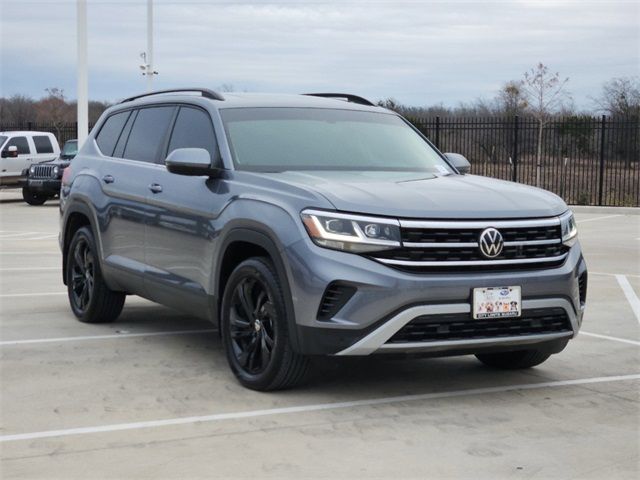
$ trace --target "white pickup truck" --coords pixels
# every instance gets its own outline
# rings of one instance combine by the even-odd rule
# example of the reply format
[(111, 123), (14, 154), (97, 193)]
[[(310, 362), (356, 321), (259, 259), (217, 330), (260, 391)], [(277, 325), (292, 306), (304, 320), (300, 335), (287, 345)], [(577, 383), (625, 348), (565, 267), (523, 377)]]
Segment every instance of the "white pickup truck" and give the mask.
[(18, 186), (21, 180), (23, 180), (22, 173), (24, 169), (29, 168), (31, 164), (56, 159), (60, 153), (60, 147), (54, 135), (48, 132), (26, 131), (11, 131), (7, 132), (0, 132), (0, 186)]

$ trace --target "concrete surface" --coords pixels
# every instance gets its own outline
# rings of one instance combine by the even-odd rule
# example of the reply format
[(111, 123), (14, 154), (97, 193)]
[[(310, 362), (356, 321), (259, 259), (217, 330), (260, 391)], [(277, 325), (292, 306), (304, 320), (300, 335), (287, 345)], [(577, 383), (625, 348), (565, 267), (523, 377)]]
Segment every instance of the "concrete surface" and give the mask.
[(580, 236), (591, 273), (584, 332), (561, 353), (537, 368), (522, 372), (502, 372), (485, 368), (472, 357), (415, 360), (361, 359), (328, 359), (316, 362), (314, 378), (297, 390), (268, 394), (251, 392), (238, 385), (226, 365), (219, 340), (208, 324), (138, 298), (128, 298), (121, 320), (111, 325), (87, 325), (77, 322), (69, 310), (59, 270), (57, 201), (35, 208), (22, 203), (17, 191), (0, 191), (0, 475), (3, 479), (24, 478), (155, 478), (490, 478), (638, 478), (640, 453), (640, 317), (637, 305), (640, 288), (640, 217), (624, 214), (578, 213)]

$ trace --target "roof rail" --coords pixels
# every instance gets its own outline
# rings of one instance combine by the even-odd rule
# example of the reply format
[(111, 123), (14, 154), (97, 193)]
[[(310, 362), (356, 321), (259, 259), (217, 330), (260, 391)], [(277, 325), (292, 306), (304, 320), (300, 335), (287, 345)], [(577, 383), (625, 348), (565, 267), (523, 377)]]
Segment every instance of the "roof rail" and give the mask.
[(179, 88), (175, 89), (158, 90), (126, 98), (118, 103), (124, 103), (135, 100), (141, 98), (154, 95), (170, 93), (187, 92), (199, 92), (202, 97), (211, 99), (215, 100), (224, 101), (224, 97), (219, 93), (209, 89), (203, 88)]
[(302, 95), (321, 97), (328, 98), (345, 99), (347, 102), (360, 104), (370, 106), (376, 106), (375, 104), (368, 100), (362, 97), (355, 95), (351, 94), (339, 93), (307, 93)]

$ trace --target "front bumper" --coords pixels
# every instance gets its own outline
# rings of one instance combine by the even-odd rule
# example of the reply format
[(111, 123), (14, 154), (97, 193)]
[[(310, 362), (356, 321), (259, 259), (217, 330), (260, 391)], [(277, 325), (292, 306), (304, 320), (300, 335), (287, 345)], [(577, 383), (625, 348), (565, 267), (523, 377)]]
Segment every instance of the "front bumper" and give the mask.
[[(321, 248), (303, 240), (296, 243), (286, 249), (290, 287), (294, 302), (297, 330), (298, 350), (306, 354), (367, 355), (373, 353), (432, 353), (438, 355), (448, 355), (454, 352), (470, 353), (486, 350), (509, 350), (522, 345), (563, 342), (577, 334), (581, 325), (585, 302), (580, 299), (579, 277), (587, 271), (579, 243), (572, 247), (564, 263), (556, 268), (499, 272), (455, 272), (420, 274), (403, 272), (361, 256)], [(523, 310), (561, 308), (566, 314), (571, 326), (570, 331), (537, 335), (502, 336), (494, 338), (397, 343), (387, 342), (393, 335), (417, 317), (426, 315), (465, 314), (470, 318), (473, 288), (502, 286), (519, 285), (522, 289)], [(336, 281), (355, 287), (357, 292), (329, 319), (319, 319), (318, 311), (328, 285)]]
[(61, 179), (45, 179), (31, 178), (27, 177), (25, 184), (26, 188), (32, 191), (49, 195), (57, 195), (60, 193), (61, 183)]

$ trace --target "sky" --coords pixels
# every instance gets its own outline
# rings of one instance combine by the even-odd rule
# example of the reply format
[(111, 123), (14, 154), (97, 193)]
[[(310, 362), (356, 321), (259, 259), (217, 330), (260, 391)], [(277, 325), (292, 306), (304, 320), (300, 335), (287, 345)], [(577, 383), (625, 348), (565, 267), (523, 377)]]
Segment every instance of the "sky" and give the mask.
[[(299, 93), (313, 91), (349, 92), (375, 100), (392, 97), (406, 105), (420, 106), (440, 104), (453, 106), (479, 98), (492, 99), (507, 80), (522, 78), (523, 73), (541, 61), (570, 79), (568, 86), (577, 108), (590, 109), (604, 82), (613, 77), (640, 75), (640, 1), (468, 1), (370, 0), (316, 1), (312, 0), (250, 1), (181, 1), (155, 0), (154, 9), (156, 88), (199, 86), (214, 88), (227, 84), (240, 91)], [(61, 87), (70, 99), (76, 96), (76, 4), (74, 0), (0, 0), (0, 93), (4, 96), (22, 93), (39, 99), (48, 87)], [(89, 98), (111, 102), (146, 90), (146, 81), (140, 70), (140, 53), (146, 49), (146, 0), (88, 0)]]

